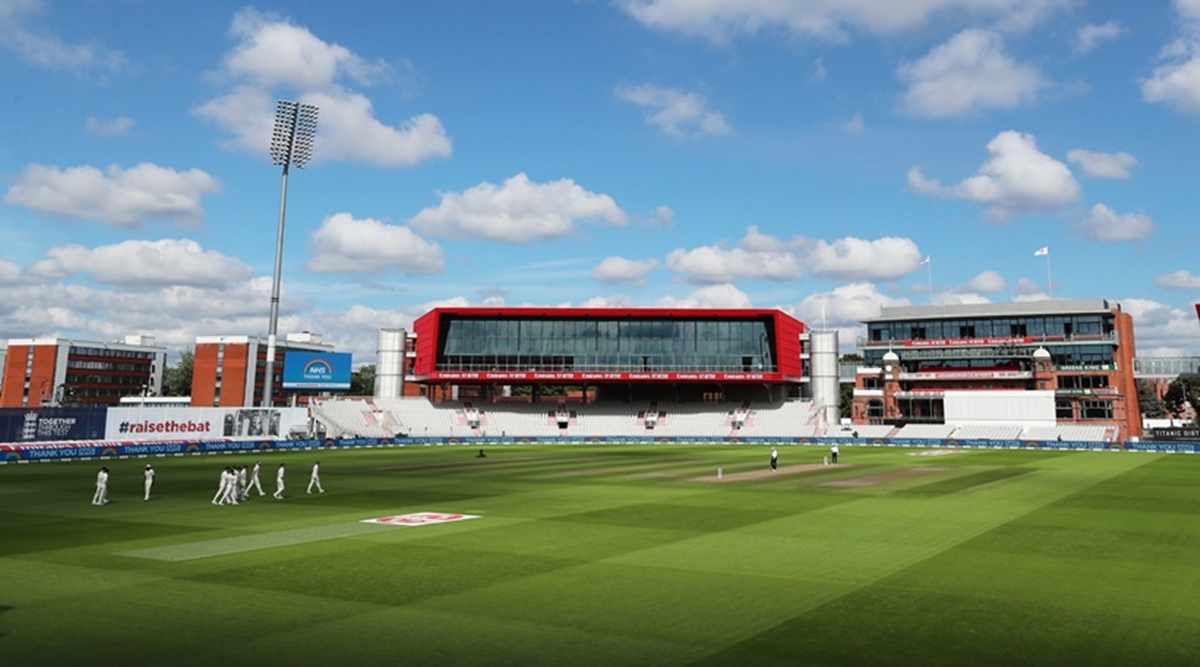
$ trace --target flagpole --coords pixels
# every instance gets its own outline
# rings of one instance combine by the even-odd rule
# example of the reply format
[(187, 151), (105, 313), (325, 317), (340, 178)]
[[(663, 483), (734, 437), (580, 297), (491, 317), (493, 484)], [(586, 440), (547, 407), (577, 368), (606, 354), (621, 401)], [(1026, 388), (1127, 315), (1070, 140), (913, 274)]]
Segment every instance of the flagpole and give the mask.
[(1053, 299), (1053, 289), (1051, 273), (1050, 255), (1048, 251), (1045, 256), (1046, 256), (1047, 279), (1048, 281), (1048, 293), (1051, 300)]
[(927, 257), (926, 264), (927, 264), (928, 284), (929, 302), (931, 306), (933, 302), (932, 268), (931, 257)]

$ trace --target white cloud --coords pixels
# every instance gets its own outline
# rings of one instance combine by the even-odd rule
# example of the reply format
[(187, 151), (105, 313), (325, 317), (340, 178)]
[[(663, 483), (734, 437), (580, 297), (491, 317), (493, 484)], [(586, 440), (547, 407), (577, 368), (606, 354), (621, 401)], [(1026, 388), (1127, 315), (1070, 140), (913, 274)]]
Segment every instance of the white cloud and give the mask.
[(639, 286), (643, 285), (647, 276), (657, 267), (658, 262), (654, 260), (631, 260), (616, 256), (609, 256), (592, 269), (592, 277), (600, 282), (612, 284), (624, 283)]
[(879, 34), (893, 33), (919, 27), (938, 17), (966, 16), (993, 21), (1000, 25), (1016, 28), (1027, 27), (1055, 9), (1071, 6), (1070, 0), (923, 0), (916, 2), (865, 0), (697, 0), (618, 0), (621, 7), (636, 20), (651, 28), (723, 40), (731, 36), (779, 28), (796, 35), (834, 41), (843, 41), (848, 33), (857, 31)]
[(214, 193), (220, 189), (219, 181), (205, 172), (197, 169), (180, 172), (146, 162), (126, 170), (114, 164), (103, 171), (89, 165), (61, 170), (56, 167), (33, 164), (25, 168), (5, 195), (4, 202), (48, 214), (99, 222), (120, 228), (137, 228), (154, 219), (166, 220), (181, 226), (202, 225), (205, 215), (199, 199), (204, 195)]
[(842, 129), (847, 133), (853, 135), (859, 134), (864, 130), (865, 126), (864, 118), (862, 113), (858, 112), (848, 121), (843, 124)]
[(133, 120), (127, 117), (119, 117), (112, 120), (106, 120), (93, 116), (89, 116), (86, 121), (85, 128), (88, 135), (98, 137), (107, 137), (118, 136), (126, 133), (134, 127), (135, 123)]
[(701, 247), (689, 250), (677, 249), (670, 252), (666, 259), (666, 267), (688, 282), (702, 284), (722, 283), (743, 279), (763, 279), (780, 281), (798, 279), (804, 275), (804, 266), (793, 251), (755, 251), (739, 247), (727, 248), (718, 245)]
[(48, 258), (39, 262), (30, 269), (31, 274), (45, 278), (58, 279), (75, 274), (85, 274), (100, 283), (138, 289), (172, 285), (200, 287), (219, 287), (236, 281), (249, 280), (253, 275), (253, 269), (239, 259), (211, 250), (205, 251), (196, 241), (185, 239), (164, 239), (159, 241), (131, 240), (90, 249), (79, 245), (70, 245), (52, 248), (47, 251)]
[(991, 303), (990, 299), (978, 293), (965, 290), (959, 291), (953, 290), (937, 294), (934, 303), (938, 305), (962, 305)]
[[(131, 333), (154, 335), (159, 343), (175, 350), (191, 347), (197, 335), (265, 333), (272, 280), (268, 277), (229, 283), (220, 287), (173, 286), (142, 290), (122, 289), (118, 291), (56, 281), (24, 285), (8, 289), (0, 305), (0, 338), (64, 335), (87, 340), (112, 340)], [(312, 308), (307, 300), (284, 295), (280, 320), (280, 331), (299, 331), (301, 322), (297, 314)]]
[(634, 305), (630, 299), (625, 295), (616, 294), (618, 295), (602, 296), (592, 297), (580, 303), (578, 307), (587, 308), (626, 308)]
[(749, 296), (732, 285), (726, 284), (705, 286), (680, 299), (672, 296), (663, 297), (654, 305), (665, 308), (752, 308), (753, 304)]
[(1144, 101), (1152, 103), (1162, 103), (1180, 112), (1190, 114), (1200, 113), (1200, 55), (1197, 51), (1200, 45), (1180, 42), (1166, 48), (1161, 58), (1163, 63), (1154, 69), (1148, 79), (1142, 81), (1141, 86)]
[(894, 279), (912, 272), (918, 267), (922, 257), (915, 243), (908, 239), (887, 237), (871, 241), (849, 237), (829, 242), (798, 237), (786, 240), (761, 233), (756, 226), (750, 226), (746, 235), (734, 248), (721, 244), (696, 248), (689, 250), (677, 249), (668, 254), (665, 265), (683, 280), (701, 284), (729, 282), (741, 279), (792, 280), (802, 277), (808, 271), (824, 278), (873, 281)]
[(1076, 149), (1068, 152), (1067, 156), (1069, 161), (1080, 166), (1086, 174), (1097, 177), (1123, 180), (1130, 178), (1130, 170), (1138, 165), (1137, 158), (1125, 152), (1109, 153), (1098, 153), (1080, 149)]
[(959, 33), (918, 61), (901, 65), (897, 75), (909, 85), (904, 101), (904, 109), (914, 115), (931, 118), (942, 118), (974, 115), (989, 109), (1010, 109), (1035, 103), (1039, 90), (1047, 85), (1038, 68), (1018, 63), (1005, 54), (1001, 37), (993, 32), (969, 29)]
[(978, 174), (952, 186), (943, 186), (938, 181), (926, 178), (916, 166), (909, 170), (908, 179), (910, 186), (919, 193), (975, 202), (986, 207), (990, 217), (1003, 222), (1015, 214), (1059, 209), (1076, 201), (1080, 195), (1081, 188), (1066, 165), (1039, 151), (1034, 136), (1013, 131), (1003, 131), (986, 144), (991, 157), (980, 169)]
[(867, 282), (855, 282), (840, 286), (829, 292), (811, 294), (803, 299), (795, 309), (794, 315), (813, 326), (820, 326), (823, 321), (832, 327), (857, 327), (862, 320), (879, 316), (883, 307), (911, 305), (907, 299), (896, 299), (880, 293), (875, 285)]
[(20, 266), (7, 260), (0, 259), (0, 285), (13, 285), (22, 281), (23, 277), (23, 272)]
[(1130, 314), (1133, 319), (1137, 350), (1144, 355), (1151, 349), (1164, 350), (1159, 353), (1163, 356), (1183, 356), (1187, 350), (1195, 350), (1195, 344), (1197, 328), (1196, 313), (1192, 307), (1178, 308), (1151, 300), (1139, 298), (1126, 298), (1120, 300), (1122, 310)]
[(1048, 299), (1044, 286), (1031, 280), (1022, 277), (1013, 288), (1012, 293), (1016, 302), (1038, 301)]
[(377, 274), (396, 269), (408, 275), (430, 275), (442, 273), (445, 267), (443, 250), (439, 245), (421, 238), (406, 227), (388, 224), (372, 219), (355, 219), (348, 213), (338, 213), (325, 219), (319, 229), (312, 233), (313, 256), (305, 268), (310, 271), (324, 273), (332, 272)]
[(301, 96), (304, 102), (314, 104), (320, 109), (317, 141), (321, 142), (314, 149), (314, 155), (335, 160), (362, 162), (384, 167), (411, 166), (429, 159), (450, 157), (452, 150), (452, 144), (439, 119), (431, 114), (421, 114), (410, 118), (394, 127), (386, 125), (375, 118), (371, 103), (366, 97), (341, 91), (311, 93)]
[(669, 206), (657, 206), (645, 219), (646, 224), (656, 227), (670, 228), (674, 226), (676, 222), (676, 214)]
[(1143, 214), (1118, 214), (1103, 204), (1095, 204), (1088, 215), (1080, 224), (1080, 229), (1084, 235), (1092, 240), (1110, 242), (1142, 241), (1155, 231), (1155, 226), (1150, 218)]
[(1156, 276), (1154, 280), (1154, 284), (1159, 287), (1170, 289), (1193, 290), (1200, 290), (1200, 276), (1195, 275), (1185, 270), (1179, 270), (1172, 273)]
[(72, 71), (82, 73), (98, 70), (115, 71), (124, 65), (124, 57), (120, 53), (92, 43), (69, 43), (52, 33), (31, 25), (33, 16), (43, 11), (43, 3), (39, 0), (6, 0), (0, 7), (0, 45), (15, 53), (22, 61), (38, 67)]
[(587, 191), (569, 178), (542, 184), (534, 183), (522, 172), (497, 185), (483, 182), (460, 193), (441, 193), (441, 201), (437, 206), (424, 209), (410, 220), (411, 227), (432, 236), (488, 240), (522, 244), (565, 236), (575, 232), (581, 222), (596, 220), (619, 226), (627, 223), (628, 216), (610, 196)]
[(874, 240), (865, 240), (846, 236), (833, 242), (817, 241), (804, 255), (804, 263), (809, 266), (814, 274), (831, 279), (881, 281), (892, 280), (908, 274), (917, 268), (923, 258), (917, 245), (908, 238), (886, 237)]
[(1120, 37), (1126, 32), (1119, 22), (1111, 20), (1102, 24), (1088, 24), (1081, 27), (1077, 32), (1073, 52), (1079, 56), (1090, 52), (1096, 48), (1102, 43)]
[(393, 167), (413, 165), (430, 159), (449, 157), (453, 146), (439, 119), (431, 114), (420, 114), (392, 126), (377, 119), (370, 99), (341, 85), (343, 78), (365, 86), (390, 77), (394, 69), (383, 61), (370, 62), (339, 45), (326, 43), (306, 29), (271, 15), (248, 9), (236, 14), (230, 30), (237, 42), (223, 60), (222, 74), (233, 84), (227, 92), (193, 109), (194, 114), (220, 125), (234, 136), (221, 145), (266, 157), (266, 145), (274, 125), (275, 87), (298, 91), (297, 100), (319, 107), (317, 134), (313, 152), (314, 160), (341, 160)]
[(708, 135), (723, 135), (731, 133), (730, 125), (720, 113), (709, 109), (707, 99), (696, 93), (646, 84), (639, 86), (618, 86), (614, 92), (618, 99), (635, 104), (649, 111), (645, 123), (657, 127), (669, 135), (681, 138)]
[(1000, 292), (1006, 288), (1006, 280), (996, 271), (989, 270), (980, 273), (959, 288), (953, 291), (961, 293), (990, 294)]
[(223, 58), (224, 69), (229, 75), (248, 80), (263, 88), (282, 86), (303, 90), (322, 89), (343, 75), (365, 86), (387, 78), (392, 68), (383, 61), (369, 62), (340, 45), (327, 43), (316, 37), (306, 28), (294, 25), (275, 15), (262, 13), (252, 9), (246, 9), (236, 13), (229, 32), (239, 41)]
[(1176, 0), (1172, 3), (1180, 18), (1180, 30), (1183, 36), (1164, 47), (1159, 55), (1160, 63), (1141, 84), (1143, 99), (1148, 102), (1165, 104), (1179, 112), (1189, 114), (1200, 113), (1200, 3), (1195, 0)]

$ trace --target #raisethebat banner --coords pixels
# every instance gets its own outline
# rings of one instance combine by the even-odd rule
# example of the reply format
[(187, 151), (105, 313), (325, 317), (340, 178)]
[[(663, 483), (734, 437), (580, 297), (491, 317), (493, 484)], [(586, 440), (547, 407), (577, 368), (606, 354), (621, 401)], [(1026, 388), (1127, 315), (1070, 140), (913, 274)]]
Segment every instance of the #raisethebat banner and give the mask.
[(306, 408), (170, 408), (137, 406), (126, 408), (109, 408), (104, 439), (125, 441), (138, 440), (248, 438), (285, 438), (298, 434), (306, 434), (308, 429), (308, 412)]

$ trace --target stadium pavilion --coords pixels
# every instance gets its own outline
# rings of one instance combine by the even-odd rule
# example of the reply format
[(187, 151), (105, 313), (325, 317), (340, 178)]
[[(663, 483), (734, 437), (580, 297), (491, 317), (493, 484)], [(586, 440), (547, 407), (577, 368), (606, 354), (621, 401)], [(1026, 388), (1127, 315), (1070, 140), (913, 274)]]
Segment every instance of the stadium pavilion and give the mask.
[(402, 330), (381, 330), (376, 380), (376, 396), (424, 395), (435, 401), (449, 400), (495, 402), (510, 399), (520, 386), (533, 402), (569, 386), (580, 400), (705, 402), (780, 401), (790, 398), (808, 398), (831, 408), (835, 423), (837, 411), (837, 333), (809, 332), (801, 322), (778, 310), (710, 309), (467, 307), (435, 309), (415, 320), (411, 336)]
[(879, 317), (864, 320), (868, 334), (857, 342), (864, 360), (857, 374), (851, 416), (856, 424), (968, 423), (1021, 424), (1072, 424), (1112, 430), (1118, 440), (1141, 436), (1142, 428), (1134, 370), (1135, 349), (1132, 318), (1115, 303), (1104, 300), (1051, 300), (1017, 303), (883, 308)]

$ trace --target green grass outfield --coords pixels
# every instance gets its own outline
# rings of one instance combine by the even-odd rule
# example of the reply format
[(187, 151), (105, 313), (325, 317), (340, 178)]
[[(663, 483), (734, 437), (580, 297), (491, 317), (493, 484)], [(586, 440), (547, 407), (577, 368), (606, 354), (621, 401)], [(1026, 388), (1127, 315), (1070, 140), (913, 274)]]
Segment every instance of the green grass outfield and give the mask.
[[(1109, 452), (967, 451), (936, 457), (901, 448), (842, 448), (843, 465), (793, 469), (795, 465), (821, 463), (824, 448), (780, 447), (781, 472), (756, 480), (741, 477), (766, 468), (769, 448), (761, 446), (541, 446), (490, 446), (483, 460), (472, 447), (416, 447), (263, 455), (264, 497), (229, 508), (210, 505), (222, 466), (254, 463), (250, 455), (110, 460), (110, 505), (90, 505), (98, 461), (0, 465), (0, 665), (122, 664), (127, 665), (728, 665), (1200, 665), (1200, 457)], [(365, 519), (417, 512), (465, 513), (481, 518), (438, 525), (402, 527), (361, 523)], [(141, 500), (141, 470), (148, 461), (158, 470), (153, 501)], [(277, 462), (288, 463), (288, 498), (270, 498)], [(325, 495), (304, 495), (309, 468), (320, 458)]]

